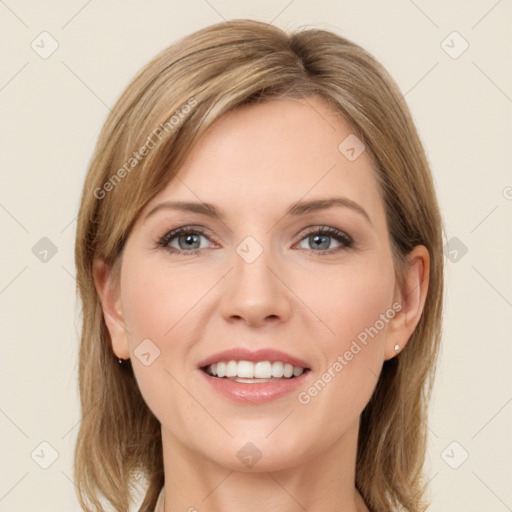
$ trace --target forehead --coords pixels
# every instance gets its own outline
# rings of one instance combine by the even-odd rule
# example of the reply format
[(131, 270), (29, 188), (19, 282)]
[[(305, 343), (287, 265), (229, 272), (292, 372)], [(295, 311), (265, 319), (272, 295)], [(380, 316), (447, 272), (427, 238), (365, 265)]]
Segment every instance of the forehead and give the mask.
[(247, 210), (261, 214), (271, 208), (282, 209), (301, 199), (340, 196), (346, 197), (361, 204), (372, 217), (383, 214), (383, 206), (369, 155), (364, 151), (357, 156), (364, 146), (355, 136), (354, 131), (348, 122), (321, 98), (313, 96), (309, 98), (276, 100), (245, 106), (229, 112), (214, 123), (197, 143), (178, 172), (178, 179), (173, 179), (144, 207), (143, 216), (162, 200), (175, 199), (222, 204), (222, 208), (236, 212)]

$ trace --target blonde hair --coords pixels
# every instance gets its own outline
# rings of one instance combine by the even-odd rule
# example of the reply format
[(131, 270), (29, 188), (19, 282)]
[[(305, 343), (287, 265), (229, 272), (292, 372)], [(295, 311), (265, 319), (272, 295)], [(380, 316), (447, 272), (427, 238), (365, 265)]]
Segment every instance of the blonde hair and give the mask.
[(93, 259), (102, 258), (112, 269), (112, 279), (117, 279), (124, 244), (137, 217), (144, 205), (168, 183), (206, 129), (224, 114), (238, 106), (274, 99), (319, 95), (350, 123), (371, 157), (385, 204), (388, 227), (399, 284), (403, 284), (403, 263), (406, 254), (421, 243), (430, 253), (429, 287), (422, 316), (408, 344), (398, 356), (386, 361), (372, 398), (362, 413), (356, 467), (356, 485), (371, 511), (386, 512), (397, 509), (418, 512), (426, 509), (422, 471), (426, 447), (427, 404), (430, 398), (441, 332), (443, 277), (442, 222), (427, 159), (410, 114), (398, 88), (384, 68), (361, 47), (327, 30), (301, 29), (289, 35), (274, 26), (251, 20), (233, 20), (201, 29), (165, 49), (146, 65), (126, 88), (104, 124), (86, 177), (78, 218), (75, 253), (78, 285), (82, 306), (82, 329), (79, 356), (79, 386), (82, 415), (75, 451), (74, 474), (79, 501), (84, 510), (104, 511), (99, 499), (103, 496), (119, 511), (129, 510), (135, 478), (143, 474), (148, 485), (139, 512), (152, 512), (164, 481), (160, 424), (146, 404), (138, 388), (130, 363), (123, 369), (114, 355), (93, 278)]

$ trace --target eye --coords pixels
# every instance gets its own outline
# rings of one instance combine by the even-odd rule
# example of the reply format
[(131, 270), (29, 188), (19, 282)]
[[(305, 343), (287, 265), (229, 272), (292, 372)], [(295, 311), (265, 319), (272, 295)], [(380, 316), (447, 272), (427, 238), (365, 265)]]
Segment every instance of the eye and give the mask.
[[(318, 255), (331, 254), (354, 246), (354, 242), (351, 237), (338, 229), (326, 226), (322, 226), (310, 231), (300, 240), (300, 247)], [(195, 255), (201, 250), (208, 247), (208, 241), (201, 245), (202, 239), (209, 241), (210, 240), (203, 228), (192, 226), (184, 226), (171, 231), (166, 234), (157, 242), (157, 246), (175, 254), (190, 255)], [(304, 243), (308, 244), (313, 248), (304, 247)], [(333, 239), (337, 245), (333, 248)]]
[(189, 227), (182, 227), (171, 231), (158, 241), (158, 245), (173, 253), (194, 254), (198, 251), (205, 248), (205, 245), (201, 246), (201, 238), (208, 239), (205, 234), (204, 230), (198, 227)]
[[(354, 244), (352, 238), (337, 229), (325, 226), (316, 229), (306, 234), (307, 235), (301, 239), (301, 244), (305, 243), (310, 245), (314, 249), (310, 249), (301, 245), (301, 247), (317, 253), (325, 253), (330, 254), (339, 250), (352, 247)], [(338, 246), (333, 248), (332, 245), (332, 239), (334, 239)]]

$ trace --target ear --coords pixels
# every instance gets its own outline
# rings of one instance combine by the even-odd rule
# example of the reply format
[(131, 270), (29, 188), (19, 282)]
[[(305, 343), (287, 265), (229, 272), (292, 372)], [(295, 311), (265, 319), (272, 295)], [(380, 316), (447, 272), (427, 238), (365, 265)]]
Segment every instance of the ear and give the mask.
[(386, 360), (390, 359), (400, 353), (407, 343), (418, 323), (422, 314), (428, 290), (430, 263), (429, 253), (426, 247), (422, 245), (418, 245), (406, 256), (405, 271), (405, 282), (403, 288), (395, 287), (394, 304), (399, 304), (401, 308), (389, 323), (388, 338), (386, 342), (385, 355)]
[(128, 333), (126, 329), (121, 306), (120, 281), (119, 277), (115, 276), (111, 268), (101, 259), (98, 258), (93, 261), (93, 276), (97, 293), (101, 301), (104, 319), (111, 338), (113, 352), (118, 358), (128, 359), (130, 355), (128, 340)]

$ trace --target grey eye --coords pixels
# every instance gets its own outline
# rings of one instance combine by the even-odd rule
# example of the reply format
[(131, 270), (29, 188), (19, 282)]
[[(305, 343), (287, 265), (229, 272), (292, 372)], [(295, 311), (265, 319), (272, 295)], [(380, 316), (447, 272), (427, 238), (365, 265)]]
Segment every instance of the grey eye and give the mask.
[[(338, 247), (342, 244), (334, 239), (333, 235), (318, 233), (314, 233), (306, 236), (301, 242), (301, 247), (306, 249), (313, 250), (326, 250)], [(302, 245), (304, 243), (309, 244), (309, 247)], [(332, 246), (333, 242), (338, 245)]]
[(168, 240), (168, 245), (176, 249), (186, 251), (199, 249), (204, 248), (204, 243), (202, 248), (201, 245), (201, 238), (207, 239), (204, 235), (198, 233), (192, 232), (188, 232), (184, 233), (178, 234)]

